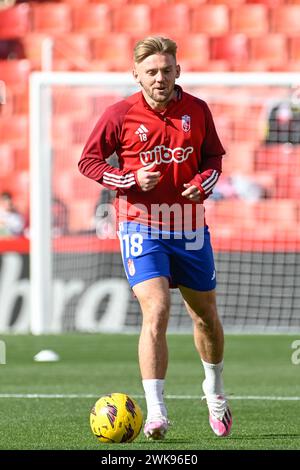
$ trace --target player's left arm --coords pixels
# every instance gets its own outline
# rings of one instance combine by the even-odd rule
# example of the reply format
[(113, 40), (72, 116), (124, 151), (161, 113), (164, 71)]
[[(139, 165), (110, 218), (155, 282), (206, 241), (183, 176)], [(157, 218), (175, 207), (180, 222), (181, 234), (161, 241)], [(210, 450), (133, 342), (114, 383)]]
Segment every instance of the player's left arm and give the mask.
[(205, 125), (205, 136), (201, 148), (201, 162), (199, 172), (188, 182), (184, 186), (185, 190), (182, 192), (182, 196), (186, 197), (190, 200), (201, 203), (212, 194), (214, 188), (219, 178), (222, 171), (222, 156), (226, 153), (217, 134), (211, 113), (206, 103), (204, 103)]

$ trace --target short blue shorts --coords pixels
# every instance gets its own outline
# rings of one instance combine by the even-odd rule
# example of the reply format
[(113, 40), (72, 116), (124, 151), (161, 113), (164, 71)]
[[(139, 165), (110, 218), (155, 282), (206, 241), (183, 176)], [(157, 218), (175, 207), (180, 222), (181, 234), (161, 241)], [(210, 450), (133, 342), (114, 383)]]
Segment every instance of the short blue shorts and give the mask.
[[(119, 229), (119, 236), (124, 267), (131, 288), (135, 285), (146, 280), (157, 277), (167, 277), (170, 283), (170, 287), (176, 287), (180, 285), (199, 291), (208, 291), (216, 288), (216, 276), (213, 253), (210, 241), (210, 235), (207, 225), (196, 231), (187, 234), (169, 233), (152, 229), (150, 234), (150, 228), (140, 224), (129, 222), (121, 222)], [(192, 236), (195, 237), (193, 242)]]

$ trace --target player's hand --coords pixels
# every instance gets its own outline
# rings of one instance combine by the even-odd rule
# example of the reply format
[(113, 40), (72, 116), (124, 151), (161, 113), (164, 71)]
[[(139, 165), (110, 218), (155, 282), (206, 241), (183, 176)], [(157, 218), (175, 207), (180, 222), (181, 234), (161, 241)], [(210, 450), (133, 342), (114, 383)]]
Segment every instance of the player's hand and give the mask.
[(157, 184), (161, 175), (162, 174), (158, 171), (151, 171), (154, 166), (157, 162), (154, 162), (141, 168), (136, 172), (136, 177), (139, 185), (142, 191), (149, 191), (154, 188)]
[(202, 194), (200, 190), (194, 185), (192, 185), (188, 183), (187, 183), (183, 185), (185, 189), (186, 190), (182, 192), (181, 195), (185, 197), (189, 200), (194, 202), (198, 202), (202, 201)]

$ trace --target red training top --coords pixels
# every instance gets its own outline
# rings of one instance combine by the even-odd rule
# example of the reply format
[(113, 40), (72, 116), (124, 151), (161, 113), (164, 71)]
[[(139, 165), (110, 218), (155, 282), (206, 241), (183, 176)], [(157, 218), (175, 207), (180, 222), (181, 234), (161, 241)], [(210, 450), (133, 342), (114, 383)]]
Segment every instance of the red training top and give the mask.
[[(82, 174), (98, 182), (107, 188), (117, 190), (116, 205), (119, 214), (119, 220), (133, 220), (148, 225), (157, 222), (157, 210), (152, 210), (153, 207), (164, 203), (170, 206), (176, 204), (183, 209), (187, 204), (192, 207), (200, 203), (191, 202), (180, 194), (185, 190), (183, 183), (195, 184), (202, 193), (201, 204), (211, 193), (221, 172), (222, 164), (222, 156), (225, 152), (216, 131), (210, 110), (204, 101), (185, 92), (176, 84), (177, 100), (171, 100), (163, 112), (157, 112), (148, 105), (141, 91), (107, 108), (98, 121), (85, 146), (79, 162), (79, 169)], [(151, 191), (141, 191), (136, 176), (137, 169), (154, 162), (152, 171), (160, 171), (161, 175), (158, 183)], [(105, 161), (116, 151), (120, 168), (115, 168)], [(164, 222), (160, 221), (159, 226), (163, 228)]]

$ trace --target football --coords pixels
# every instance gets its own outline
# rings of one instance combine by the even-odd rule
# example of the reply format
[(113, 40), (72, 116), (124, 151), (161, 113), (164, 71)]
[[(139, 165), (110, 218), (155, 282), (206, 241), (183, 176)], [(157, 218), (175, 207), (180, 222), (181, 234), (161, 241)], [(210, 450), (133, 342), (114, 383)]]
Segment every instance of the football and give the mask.
[(131, 442), (139, 435), (143, 421), (143, 415), (141, 409), (135, 400), (123, 393), (114, 393), (100, 397), (92, 408), (90, 414), (90, 425), (93, 433), (101, 443), (127, 443)]

